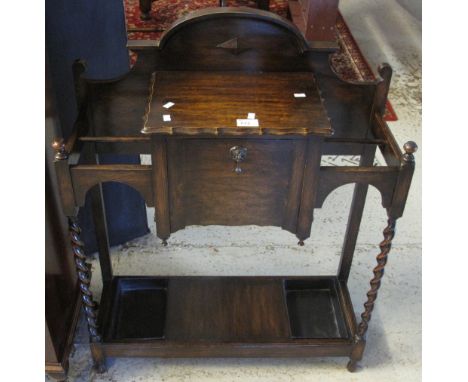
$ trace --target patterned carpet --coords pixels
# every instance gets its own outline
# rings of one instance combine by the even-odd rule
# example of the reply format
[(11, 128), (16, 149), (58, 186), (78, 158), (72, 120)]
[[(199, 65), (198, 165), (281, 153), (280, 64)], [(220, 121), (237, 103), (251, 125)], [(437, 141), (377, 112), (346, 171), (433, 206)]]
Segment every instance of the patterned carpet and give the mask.
[[(152, 4), (151, 19), (147, 21), (140, 20), (139, 0), (124, 0), (128, 40), (157, 40), (165, 30), (169, 28), (172, 23), (180, 17), (192, 11), (203, 8), (219, 6), (219, 0), (155, 0)], [(368, 81), (376, 78), (373, 72), (358, 46), (340, 12), (337, 18), (336, 27), (337, 37), (340, 47), (340, 51), (332, 55), (332, 64), (336, 73), (345, 80), (362, 81)], [(288, 14), (288, 0), (270, 0), (270, 11), (287, 18)], [(246, 6), (256, 8), (256, 2), (252, 0), (228, 0), (227, 6)], [(385, 121), (396, 121), (398, 118), (391, 104), (387, 102)]]

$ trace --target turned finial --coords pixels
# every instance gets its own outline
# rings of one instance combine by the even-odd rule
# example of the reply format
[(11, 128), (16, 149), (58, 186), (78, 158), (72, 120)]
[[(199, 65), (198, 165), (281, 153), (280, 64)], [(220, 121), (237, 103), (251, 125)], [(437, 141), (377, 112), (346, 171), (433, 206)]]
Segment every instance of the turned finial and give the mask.
[(405, 153), (403, 156), (404, 161), (407, 162), (413, 162), (414, 160), (414, 155), (413, 155), (418, 149), (418, 148), (417, 144), (413, 141), (409, 141), (404, 144), (403, 148), (405, 152)]
[(55, 158), (57, 160), (63, 160), (68, 158), (68, 154), (65, 147), (64, 140), (62, 139), (58, 139), (52, 143), (52, 148), (56, 151)]

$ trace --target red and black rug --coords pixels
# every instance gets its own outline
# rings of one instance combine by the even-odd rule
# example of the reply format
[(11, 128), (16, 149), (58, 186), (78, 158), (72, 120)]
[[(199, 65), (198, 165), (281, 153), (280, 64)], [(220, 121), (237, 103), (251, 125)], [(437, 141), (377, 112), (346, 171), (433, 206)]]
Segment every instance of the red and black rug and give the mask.
[[(219, 0), (155, 0), (152, 4), (151, 19), (147, 21), (140, 20), (139, 0), (124, 0), (126, 22), (128, 38), (130, 40), (157, 40), (170, 25), (180, 17), (192, 11), (199, 9), (219, 6)], [(345, 80), (362, 81), (367, 81), (375, 79), (375, 75), (356, 42), (341, 14), (339, 12), (336, 25), (337, 36), (340, 47), (340, 51), (332, 55), (332, 64), (336, 73)], [(286, 18), (288, 14), (288, 0), (270, 0), (270, 11)], [(227, 6), (246, 6), (256, 8), (256, 2), (252, 0), (228, 0)], [(387, 102), (385, 121), (396, 121), (398, 118), (391, 104)]]

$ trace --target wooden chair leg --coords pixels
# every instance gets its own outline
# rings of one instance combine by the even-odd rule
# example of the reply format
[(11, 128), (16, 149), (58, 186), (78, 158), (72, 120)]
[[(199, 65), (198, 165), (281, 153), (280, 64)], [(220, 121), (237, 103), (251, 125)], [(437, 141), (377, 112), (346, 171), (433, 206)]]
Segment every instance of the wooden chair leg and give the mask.
[(142, 20), (150, 20), (151, 16), (150, 15), (152, 0), (139, 0), (140, 14), (141, 21)]
[(364, 311), (361, 315), (361, 321), (358, 327), (355, 339), (355, 344), (347, 368), (351, 372), (355, 371), (357, 366), (357, 362), (362, 359), (366, 341), (365, 340), (369, 322), (371, 318), (378, 292), (381, 284), (381, 280), (384, 274), (384, 270), (387, 262), (388, 255), (390, 251), (395, 232), (396, 219), (389, 216), (387, 226), (383, 232), (384, 239), (379, 245), (381, 251), (377, 257), (377, 265), (373, 270), (374, 277), (371, 279), (370, 284), (371, 288), (367, 293), (367, 300), (364, 304)]

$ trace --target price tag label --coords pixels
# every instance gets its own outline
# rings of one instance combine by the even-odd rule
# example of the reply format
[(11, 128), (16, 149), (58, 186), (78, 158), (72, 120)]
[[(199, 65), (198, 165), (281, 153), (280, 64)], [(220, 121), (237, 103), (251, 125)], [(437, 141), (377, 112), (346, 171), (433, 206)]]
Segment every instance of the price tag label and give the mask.
[(294, 93), (294, 97), (297, 98), (305, 98), (306, 96), (306, 94), (304, 93)]
[(237, 127), (259, 127), (259, 123), (258, 119), (237, 119)]
[(168, 114), (164, 114), (163, 117), (163, 121), (166, 122), (170, 122), (171, 120), (171, 116)]
[(175, 105), (176, 104), (172, 102), (168, 102), (164, 104), (163, 107), (167, 109), (168, 109)]

